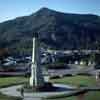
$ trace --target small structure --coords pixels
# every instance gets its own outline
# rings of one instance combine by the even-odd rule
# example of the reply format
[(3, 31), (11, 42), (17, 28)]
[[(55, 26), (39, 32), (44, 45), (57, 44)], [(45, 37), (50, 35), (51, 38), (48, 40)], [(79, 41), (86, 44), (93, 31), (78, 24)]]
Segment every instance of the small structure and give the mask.
[(75, 64), (79, 64), (79, 62), (77, 61), (75, 61)]
[(100, 85), (100, 70), (96, 70), (96, 79), (97, 83), (99, 83)]

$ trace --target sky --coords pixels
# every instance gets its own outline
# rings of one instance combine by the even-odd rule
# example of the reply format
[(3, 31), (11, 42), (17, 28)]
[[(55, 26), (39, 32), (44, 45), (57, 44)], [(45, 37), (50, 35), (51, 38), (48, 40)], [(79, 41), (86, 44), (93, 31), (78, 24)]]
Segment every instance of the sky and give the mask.
[(31, 14), (43, 7), (51, 8), (52, 9), (63, 12), (68, 13), (72, 13), (87, 14), (87, 13), (92, 14), (96, 14), (100, 16), (100, 0), (0, 0), (0, 22), (2, 22), (8, 20), (13, 19), (20, 16), (26, 16)]

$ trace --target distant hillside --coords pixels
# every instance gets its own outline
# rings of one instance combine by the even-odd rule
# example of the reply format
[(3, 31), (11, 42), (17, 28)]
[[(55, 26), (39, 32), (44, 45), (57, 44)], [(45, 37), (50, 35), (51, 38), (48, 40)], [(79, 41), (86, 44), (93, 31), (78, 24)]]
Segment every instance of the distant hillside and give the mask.
[[(0, 46), (8, 46), (11, 48), (18, 48), (23, 47), (28, 48), (32, 46), (32, 37), (34, 36), (34, 32), (36, 32), (40, 33), (40, 37), (42, 41), (50, 47), (64, 49), (78, 49), (82, 48), (87, 49), (94, 49), (97, 47), (97, 43), (99, 46), (100, 40), (100, 16), (89, 14), (74, 14), (64, 13), (58, 12), (47, 8), (43, 8), (38, 11), (28, 16), (20, 17), (17, 18), (13, 20), (5, 21), (7, 22), (0, 23)], [(3, 45), (4, 44), (6, 45)]]

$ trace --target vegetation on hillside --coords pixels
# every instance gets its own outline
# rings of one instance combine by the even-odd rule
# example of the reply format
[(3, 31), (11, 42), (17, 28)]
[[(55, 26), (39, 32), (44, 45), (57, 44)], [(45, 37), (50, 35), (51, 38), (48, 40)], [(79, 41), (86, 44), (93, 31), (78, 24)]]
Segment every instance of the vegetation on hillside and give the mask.
[(0, 23), (0, 45), (1, 47), (5, 45), (1, 45), (4, 43), (10, 48), (16, 48), (15, 50), (18, 48), (22, 47), (27, 48), (31, 48), (32, 46), (32, 37), (33, 37), (35, 32), (40, 33), (40, 38), (45, 44), (50, 45), (48, 46), (52, 48), (69, 49), (97, 49), (97, 43), (100, 44), (100, 17), (96, 15), (88, 14), (74, 14), (64, 13), (58, 12), (47, 8), (43, 8), (38, 11), (34, 13), (29, 16), (19, 17), (13, 20), (5, 21), (7, 22)]

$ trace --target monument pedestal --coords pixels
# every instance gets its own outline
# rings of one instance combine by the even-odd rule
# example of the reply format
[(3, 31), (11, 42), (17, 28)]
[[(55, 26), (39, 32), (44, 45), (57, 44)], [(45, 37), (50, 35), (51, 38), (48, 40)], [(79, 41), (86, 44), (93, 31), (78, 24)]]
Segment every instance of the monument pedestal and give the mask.
[(52, 91), (56, 89), (51, 85), (53, 84), (50, 83), (44, 83), (44, 86), (34, 86), (32, 87), (32, 91), (39, 92)]

